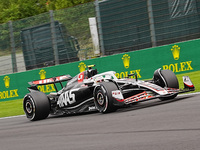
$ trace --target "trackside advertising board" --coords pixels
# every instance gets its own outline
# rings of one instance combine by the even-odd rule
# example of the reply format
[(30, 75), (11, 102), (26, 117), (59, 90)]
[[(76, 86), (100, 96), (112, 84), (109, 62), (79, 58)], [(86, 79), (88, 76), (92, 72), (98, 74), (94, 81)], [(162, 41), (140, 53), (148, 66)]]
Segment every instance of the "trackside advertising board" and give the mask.
[[(200, 70), (200, 58), (199, 60), (200, 52), (200, 39), (189, 41), (173, 44), (152, 48), (136, 51), (103, 57), (82, 61), (77, 62), (38, 69), (19, 73), (11, 74), (0, 76), (0, 101), (13, 100), (23, 98), (26, 93), (28, 93), (27, 87), (29, 86), (28, 82), (35, 80), (44, 79), (57, 76), (63, 75), (70, 74), (72, 77), (85, 70), (87, 65), (95, 64), (95, 67), (98, 71), (100, 73), (107, 71), (115, 71), (118, 78), (122, 78), (127, 77), (128, 74), (136, 73), (139, 79), (147, 79), (152, 78), (154, 71), (159, 68), (172, 70), (175, 74), (184, 73)], [(51, 84), (49, 85), (42, 85), (38, 86), (39, 90), (46, 93), (55, 92), (55, 87)]]

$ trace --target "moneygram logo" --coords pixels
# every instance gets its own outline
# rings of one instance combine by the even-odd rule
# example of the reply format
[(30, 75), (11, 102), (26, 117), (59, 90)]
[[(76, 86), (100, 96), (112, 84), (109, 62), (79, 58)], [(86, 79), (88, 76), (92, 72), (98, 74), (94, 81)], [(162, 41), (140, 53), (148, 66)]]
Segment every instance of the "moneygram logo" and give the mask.
[(5, 76), (3, 80), (4, 80), (5, 87), (8, 88), (9, 88), (10, 84), (10, 80), (9, 76)]
[(86, 67), (86, 64), (83, 62), (79, 63), (79, 67), (78, 65), (79, 68), (80, 73), (81, 72), (85, 71)]
[(40, 74), (40, 79), (45, 79), (46, 77), (46, 71), (42, 69), (41, 71), (40, 69), (39, 76)]
[(130, 60), (130, 56), (128, 54), (124, 54), (122, 58), (123, 62), (125, 68), (128, 69), (129, 68)]
[(180, 47), (178, 45), (174, 45), (171, 49), (173, 56), (175, 60), (178, 60), (180, 55)]

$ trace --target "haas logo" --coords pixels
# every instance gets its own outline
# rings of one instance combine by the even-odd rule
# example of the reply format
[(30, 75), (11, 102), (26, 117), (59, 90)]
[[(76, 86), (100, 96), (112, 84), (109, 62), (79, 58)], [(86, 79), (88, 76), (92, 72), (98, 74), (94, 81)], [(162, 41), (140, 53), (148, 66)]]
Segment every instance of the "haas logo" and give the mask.
[(74, 89), (70, 91), (66, 91), (66, 92), (61, 94), (58, 99), (57, 104), (58, 105), (60, 106), (58, 107), (63, 107), (67, 106), (76, 102), (74, 91), (78, 91), (80, 89)]

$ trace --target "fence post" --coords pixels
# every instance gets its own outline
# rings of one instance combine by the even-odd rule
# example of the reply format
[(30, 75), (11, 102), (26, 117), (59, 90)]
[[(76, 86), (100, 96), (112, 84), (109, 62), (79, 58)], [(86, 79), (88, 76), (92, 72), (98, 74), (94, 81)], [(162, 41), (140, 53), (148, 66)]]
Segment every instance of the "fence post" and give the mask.
[(98, 31), (99, 35), (100, 45), (101, 55), (104, 56), (105, 55), (105, 51), (103, 39), (103, 35), (101, 22), (100, 13), (99, 4), (98, 0), (95, 0), (95, 7), (97, 22)]
[(150, 31), (151, 37), (152, 47), (155, 47), (157, 45), (156, 42), (156, 36), (155, 31), (154, 20), (153, 13), (152, 4), (152, 0), (147, 0), (148, 15), (149, 17)]
[(17, 68), (16, 56), (15, 43), (14, 39), (13, 28), (12, 21), (7, 22), (9, 23), (9, 28), (10, 36), (10, 40), (11, 54), (12, 68), (13, 73), (17, 72), (18, 71)]
[(54, 18), (53, 15), (53, 10), (48, 11), (50, 12), (50, 24), (51, 30), (52, 42), (54, 54), (55, 64), (56, 65), (60, 64), (59, 63), (59, 58), (58, 54), (57, 41), (56, 31)]

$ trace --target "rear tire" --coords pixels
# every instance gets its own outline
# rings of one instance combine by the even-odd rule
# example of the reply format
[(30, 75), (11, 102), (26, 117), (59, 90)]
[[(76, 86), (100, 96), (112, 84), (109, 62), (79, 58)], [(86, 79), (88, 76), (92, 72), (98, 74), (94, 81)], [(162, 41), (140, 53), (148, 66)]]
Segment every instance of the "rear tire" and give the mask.
[(110, 82), (104, 82), (100, 84), (101, 85), (97, 87), (94, 92), (94, 102), (96, 107), (99, 112), (104, 113), (108, 113), (113, 112), (117, 110), (117, 106), (113, 106), (115, 105), (113, 104), (114, 98), (112, 96), (112, 91), (117, 90), (118, 90), (118, 88), (114, 83)]
[(38, 91), (33, 91), (35, 92), (32, 92), (28, 94), (24, 97), (23, 106), (24, 111), (26, 115), (29, 120), (34, 121), (43, 119), (47, 118), (50, 112), (50, 105), (48, 97), (43, 93)]

